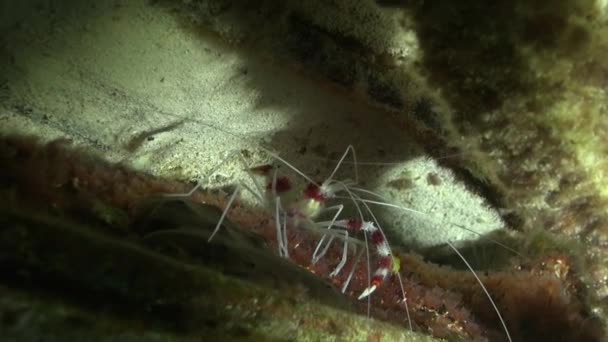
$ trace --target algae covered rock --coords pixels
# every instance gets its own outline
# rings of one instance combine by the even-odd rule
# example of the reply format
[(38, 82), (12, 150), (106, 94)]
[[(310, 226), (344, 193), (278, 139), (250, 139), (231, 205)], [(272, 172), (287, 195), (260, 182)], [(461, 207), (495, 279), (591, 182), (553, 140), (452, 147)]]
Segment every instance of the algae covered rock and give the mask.
[[(192, 182), (206, 176), (234, 150), (253, 163), (269, 162), (262, 150), (273, 150), (308, 174), (321, 177), (330, 174), (347, 145), (356, 145), (362, 186), (386, 190), (391, 200), (411, 209), (436, 214), (431, 224), (415, 215), (382, 214), (399, 257), (415, 329), (454, 339), (505, 338), (483, 293), (457, 257), (443, 245), (447, 241), (487, 233), (484, 238), (459, 245), (497, 301), (516, 339), (535, 340), (552, 335), (572, 340), (601, 340), (605, 335), (608, 289), (607, 149), (608, 9), (604, 1), (567, 0), (554, 3), (515, 1), (511, 3), (347, 0), (311, 1), (167, 0), (118, 4), (111, 1), (24, 2), (18, 6), (3, 4), (2, 42), (0, 50), (0, 134), (34, 134), (42, 140), (4, 137), (0, 146), (3, 213), (0, 256), (3, 268), (3, 322), (15, 338), (28, 340), (21, 329), (28, 321), (46, 333), (53, 327), (66, 327), (65, 339), (88, 333), (83, 327), (109, 335), (144, 330), (141, 338), (189, 338), (206, 334), (241, 339), (406, 338), (403, 300), (395, 278), (373, 300), (371, 309), (336, 290), (345, 280), (323, 278), (339, 253), (311, 266), (307, 254), (317, 240), (297, 236), (302, 254), (293, 257), (299, 267), (275, 258), (269, 214), (242, 200), (218, 235), (218, 243), (201, 250), (226, 199), (221, 193), (247, 176), (242, 163), (230, 162), (209, 181), (209, 191), (195, 193), (188, 201), (160, 201), (157, 212), (141, 206), (155, 194), (188, 192)], [(368, 313), (399, 326), (398, 330), (381, 324), (342, 312)], [(365, 287), (363, 270), (353, 280), (353, 288)], [(73, 151), (59, 138), (73, 140), (80, 149)], [(347, 165), (341, 177), (352, 177), (354, 167)], [(423, 253), (425, 261), (409, 251)]]

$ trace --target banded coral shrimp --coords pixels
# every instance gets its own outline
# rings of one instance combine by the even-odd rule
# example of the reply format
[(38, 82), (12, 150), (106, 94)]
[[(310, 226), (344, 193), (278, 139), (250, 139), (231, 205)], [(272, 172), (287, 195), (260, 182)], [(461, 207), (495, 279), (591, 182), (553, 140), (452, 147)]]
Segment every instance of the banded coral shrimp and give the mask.
[[(250, 187), (244, 183), (239, 183), (229, 198), (220, 218), (214, 230), (208, 239), (209, 243), (222, 226), (223, 221), (240, 191), (245, 189), (263, 204), (274, 216), (278, 254), (283, 257), (289, 258), (289, 243), (287, 237), (288, 229), (301, 229), (320, 232), (323, 236), (317, 245), (311, 258), (313, 265), (326, 254), (334, 238), (339, 237), (344, 240), (343, 253), (340, 261), (330, 275), (334, 276), (340, 273), (347, 261), (349, 243), (356, 241), (349, 238), (349, 232), (354, 233), (363, 232), (365, 239), (365, 249), (367, 256), (369, 269), (369, 251), (367, 246), (368, 233), (380, 259), (378, 268), (370, 279), (368, 287), (359, 295), (359, 299), (368, 298), (392, 271), (398, 269), (385, 236), (377, 220), (366, 203), (362, 202), (367, 211), (373, 218), (374, 222), (365, 219), (359, 204), (359, 196), (351, 192), (346, 182), (335, 180), (334, 176), (338, 170), (342, 161), (350, 151), (356, 162), (354, 148), (350, 145), (346, 150), (330, 176), (320, 184), (316, 182), (273, 152), (267, 151), (272, 156), (286, 165), (306, 180), (307, 184), (300, 191), (292, 185), (292, 180), (286, 176), (278, 176), (278, 169), (269, 164), (248, 168), (240, 155), (241, 160), (253, 182), (254, 186)], [(359, 219), (338, 219), (344, 208), (343, 204), (327, 206), (327, 201), (333, 199), (343, 190), (348, 193), (359, 215)], [(335, 212), (330, 221), (317, 222), (313, 221), (326, 212)], [(189, 193), (165, 195), (173, 197), (187, 197), (203, 185), (200, 181)], [(255, 175), (265, 177), (265, 182), (262, 187), (255, 179)], [(335, 235), (334, 228), (342, 228), (341, 233)], [(330, 240), (323, 244), (328, 233)], [(343, 293), (348, 285), (348, 280), (343, 288)]]
[[(353, 181), (340, 181), (335, 176), (348, 154), (352, 152), (353, 166), (357, 164), (353, 146), (349, 146), (338, 161), (330, 175), (323, 182), (317, 182), (280, 156), (268, 150), (265, 151), (281, 165), (262, 164), (252, 168), (248, 166), (240, 154), (234, 153), (229, 156), (241, 160), (242, 164), (253, 184), (239, 183), (228, 199), (214, 233), (218, 231), (241, 190), (245, 190), (255, 197), (267, 210), (273, 221), (278, 254), (291, 259), (315, 272), (314, 264), (324, 258), (335, 261), (332, 265), (333, 271), (324, 274), (337, 278), (343, 268), (350, 269), (349, 275), (344, 275), (334, 283), (341, 284), (342, 292), (346, 292), (357, 269), (361, 253), (348, 253), (349, 246), (365, 248), (367, 264), (363, 267), (364, 271), (358, 270), (359, 283), (364, 285), (355, 296), (359, 299), (367, 298), (367, 310), (369, 316), (372, 294), (382, 287), (387, 277), (396, 280), (399, 294), (395, 304), (405, 309), (408, 325), (412, 330), (412, 322), (407, 304), (407, 298), (399, 266), (399, 259), (394, 256), (391, 247), (378, 219), (369, 205), (379, 205), (390, 206), (412, 212), (416, 211), (389, 204), (378, 194), (357, 186), (358, 181), (357, 170)], [(307, 261), (303, 261), (301, 256), (293, 255), (299, 244), (295, 242), (290, 253), (289, 241), (298, 241), (292, 236), (303, 231), (307, 234), (313, 233), (320, 237), (308, 250), (313, 252), (306, 255)], [(294, 175), (298, 175), (305, 184), (301, 187), (294, 186), (296, 179), (279, 174), (279, 166), (285, 167)], [(341, 251), (330, 250), (331, 243), (335, 238), (343, 240)], [(502, 317), (480, 279), (475, 276), (497, 312), (502, 322)], [(349, 233), (355, 233), (363, 231), (364, 242), (350, 238)], [(354, 208), (354, 216), (340, 216), (348, 213), (344, 209), (346, 202)], [(322, 215), (324, 210), (332, 213), (327, 221), (314, 221)], [(376, 259), (378, 266), (371, 276), (371, 259)], [(200, 182), (187, 194), (182, 194), (177, 196), (188, 195), (204, 185)], [(372, 248), (376, 255), (371, 257), (368, 242), (371, 242)], [(503, 327), (509, 336), (503, 320)], [(263, 178), (263, 186), (258, 182)], [(362, 282), (361, 278), (368, 279)]]

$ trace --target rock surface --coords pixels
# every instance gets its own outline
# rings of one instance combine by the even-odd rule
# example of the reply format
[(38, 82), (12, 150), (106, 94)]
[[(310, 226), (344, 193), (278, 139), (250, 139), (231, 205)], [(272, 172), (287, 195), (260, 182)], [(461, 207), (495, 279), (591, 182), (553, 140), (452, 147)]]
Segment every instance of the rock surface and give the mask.
[[(3, 3), (0, 91), (0, 132), (34, 134), (48, 140), (64, 136), (112, 161), (119, 161), (162, 177), (191, 181), (205, 176), (232, 151), (242, 151), (251, 166), (271, 159), (265, 148), (273, 150), (311, 176), (326, 177), (349, 144), (356, 146), (360, 184), (381, 193), (393, 203), (423, 212), (386, 211), (382, 216), (394, 244), (421, 249), (448, 241), (464, 240), (486, 233), (506, 227), (506, 237), (516, 239), (519, 253), (529, 256), (567, 255), (590, 313), (607, 323), (608, 273), (608, 226), (606, 206), (607, 153), (602, 140), (608, 135), (607, 102), (608, 46), (606, 39), (608, 7), (604, 1), (567, 0), (551, 6), (519, 1), (503, 5), (490, 5), (478, 0), (461, 4), (437, 4), (426, 1), (263, 1), (253, 7), (245, 1), (212, 0), (115, 3), (111, 1), (22, 2), (18, 7)], [(212, 187), (223, 187), (248, 178), (237, 159), (228, 161), (209, 182)], [(340, 178), (354, 178), (353, 164), (345, 164)], [(488, 256), (478, 264), (486, 268), (495, 257)], [(546, 231), (562, 242), (544, 238)], [(447, 255), (448, 262), (454, 264), (454, 255)]]

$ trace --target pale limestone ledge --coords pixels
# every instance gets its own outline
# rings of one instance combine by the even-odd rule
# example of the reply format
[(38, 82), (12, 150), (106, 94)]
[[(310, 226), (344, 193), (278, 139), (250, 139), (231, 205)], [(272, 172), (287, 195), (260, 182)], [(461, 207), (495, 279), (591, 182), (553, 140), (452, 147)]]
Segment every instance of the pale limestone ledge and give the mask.
[[(6, 43), (6, 52), (14, 57), (15, 65), (2, 65), (6, 87), (0, 120), (2, 132), (36, 134), (48, 139), (68, 137), (113, 161), (121, 161), (160, 176), (191, 180), (203, 177), (231, 151), (248, 150), (247, 161), (252, 165), (269, 161), (268, 156), (257, 147), (261, 144), (272, 149), (308, 174), (320, 177), (330, 174), (335, 162), (323, 162), (321, 158), (338, 158), (348, 144), (355, 145), (359, 161), (399, 161), (393, 165), (359, 165), (360, 183), (386, 196), (392, 203), (425, 213), (416, 215), (405, 211), (382, 211), (386, 229), (421, 247), (475, 237), (453, 224), (458, 224), (480, 233), (500, 229), (503, 225), (496, 213), (488, 208), (482, 199), (468, 191), (452, 177), (451, 173), (420, 153), (420, 149), (382, 115), (294, 72), (265, 60), (259, 60), (218, 43), (216, 39), (195, 34), (181, 27), (175, 18), (162, 9), (145, 5), (142, 0), (117, 7), (110, 6), (111, 1), (100, 1), (96, 5), (72, 4), (81, 8), (56, 9), (61, 15), (47, 17), (44, 9), (34, 13), (20, 29), (15, 30)], [(212, 179), (212, 186), (223, 186), (247, 178), (238, 160), (232, 159)], [(185, 119), (183, 124), (170, 131), (158, 134), (133, 152), (126, 151), (123, 146), (138, 133), (162, 127)], [(398, 192), (393, 185), (405, 179), (413, 185)], [(352, 165), (346, 164), (340, 177), (353, 178)], [(429, 172), (442, 179), (439, 185), (433, 185), (427, 180)]]

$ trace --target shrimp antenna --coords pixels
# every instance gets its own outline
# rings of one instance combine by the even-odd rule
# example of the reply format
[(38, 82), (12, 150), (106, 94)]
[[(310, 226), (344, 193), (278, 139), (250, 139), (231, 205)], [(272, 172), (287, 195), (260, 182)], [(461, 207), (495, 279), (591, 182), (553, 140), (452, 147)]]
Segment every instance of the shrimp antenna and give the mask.
[(266, 148), (262, 146), (258, 146), (272, 157), (279, 161), (295, 172), (309, 182), (317, 186), (319, 186), (319, 184), (313, 180), (308, 176), (301, 171), (296, 167), (281, 157), (277, 154)]
[(447, 241), (448, 246), (452, 248), (454, 251), (461, 259), (476, 279), (479, 284), (485, 293), (490, 302), (494, 309), (501, 323), (506, 334), (506, 336), (509, 342), (512, 342), (511, 336), (504, 320), (497, 306), (491, 296), (489, 292), (484, 285), (474, 270), (467, 261), (466, 259), (451, 242)]
[[(434, 223), (429, 217), (429, 215), (425, 213), (415, 209), (409, 208), (386, 202), (382, 196), (372, 191), (360, 188), (351, 187), (352, 190), (369, 194), (377, 197), (384, 201), (377, 201), (373, 200), (365, 199), (358, 197), (358, 201), (396, 209), (421, 215), (423, 218), (432, 223)], [(503, 243), (495, 239), (487, 237), (480, 233), (476, 231), (453, 222), (448, 223), (462, 230), (464, 230), (480, 237), (482, 237), (495, 244), (505, 249), (518, 256), (523, 257), (523, 255), (514, 249)]]
[(353, 145), (348, 145), (348, 146), (342, 156), (337, 163), (333, 171), (330, 175), (325, 181), (327, 183), (331, 182), (333, 178), (344, 161), (349, 151), (351, 151), (352, 152), (354, 168), (355, 177), (354, 184), (358, 183), (358, 175), (357, 162), (356, 153), (354, 148)]

